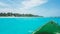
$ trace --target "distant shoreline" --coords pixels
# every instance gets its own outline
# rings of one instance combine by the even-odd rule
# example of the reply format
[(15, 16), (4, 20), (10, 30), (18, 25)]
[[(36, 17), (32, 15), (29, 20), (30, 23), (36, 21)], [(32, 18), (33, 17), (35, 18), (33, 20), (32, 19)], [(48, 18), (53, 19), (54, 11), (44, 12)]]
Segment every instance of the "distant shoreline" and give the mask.
[(60, 17), (0, 17), (1, 18), (60, 18)]
[(0, 17), (1, 18), (44, 18), (42, 17)]

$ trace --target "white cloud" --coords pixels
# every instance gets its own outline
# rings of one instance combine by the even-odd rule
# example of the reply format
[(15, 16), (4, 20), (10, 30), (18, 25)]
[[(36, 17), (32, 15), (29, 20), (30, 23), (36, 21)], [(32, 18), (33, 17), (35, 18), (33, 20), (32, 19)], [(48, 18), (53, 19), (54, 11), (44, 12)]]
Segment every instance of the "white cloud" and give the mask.
[[(47, 3), (47, 0), (25, 0), (23, 1), (22, 1), (19, 8), (17, 8), (13, 9), (13, 8), (14, 7), (10, 8), (1, 9), (0, 12), (8, 12), (21, 13), (28, 13), (29, 15), (29, 13), (33, 14), (38, 13), (34, 10), (30, 10), (32, 11), (28, 10), (39, 5), (41, 5)], [(7, 4), (0, 2), (0, 5), (3, 6), (10, 6), (11, 7), (12, 5)], [(12, 0), (11, 2), (13, 2)], [(15, 5), (14, 4), (14, 6), (15, 6)]]
[(1, 2), (0, 1), (0, 6), (5, 6), (3, 7), (8, 6), (10, 6), (8, 4)]
[(27, 9), (40, 5), (41, 5), (47, 2), (47, 0), (25, 0), (27, 1), (23, 1), (22, 4), (22, 8)]
[(19, 10), (12, 8), (1, 8), (0, 10), (0, 14), (1, 12), (6, 13), (10, 12), (15, 13), (19, 13), (17, 11)]
[[(34, 7), (47, 3), (47, 0), (26, 0), (21, 3), (21, 8), (18, 10), (22, 11), (19, 13), (35, 13), (35, 12), (28, 10), (31, 9)], [(34, 9), (34, 11), (35, 11), (35, 10)]]

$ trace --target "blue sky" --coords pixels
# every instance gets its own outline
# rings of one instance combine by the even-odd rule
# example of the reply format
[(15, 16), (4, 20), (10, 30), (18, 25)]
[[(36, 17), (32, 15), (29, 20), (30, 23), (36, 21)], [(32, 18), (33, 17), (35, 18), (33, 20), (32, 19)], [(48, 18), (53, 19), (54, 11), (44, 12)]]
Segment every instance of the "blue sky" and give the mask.
[(59, 13), (60, 15), (60, 0), (0, 0), (0, 12), (7, 12), (5, 13), (9, 12), (18, 13), (24, 14), (22, 13), (27, 14), (31, 14), (43, 16), (47, 17), (54, 16), (60, 16)]

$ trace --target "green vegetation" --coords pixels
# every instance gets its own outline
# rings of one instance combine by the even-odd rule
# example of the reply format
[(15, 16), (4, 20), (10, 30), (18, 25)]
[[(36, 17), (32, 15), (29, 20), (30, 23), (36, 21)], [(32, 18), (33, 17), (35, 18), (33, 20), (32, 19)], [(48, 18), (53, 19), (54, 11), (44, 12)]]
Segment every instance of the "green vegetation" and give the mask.
[(33, 33), (34, 34), (60, 34), (60, 26), (53, 21), (51, 21), (49, 22), (40, 28), (40, 29)]
[(40, 16), (31, 14), (24, 14), (12, 13), (0, 13), (0, 17), (6, 17), (10, 16), (19, 17), (42, 17), (44, 16)]

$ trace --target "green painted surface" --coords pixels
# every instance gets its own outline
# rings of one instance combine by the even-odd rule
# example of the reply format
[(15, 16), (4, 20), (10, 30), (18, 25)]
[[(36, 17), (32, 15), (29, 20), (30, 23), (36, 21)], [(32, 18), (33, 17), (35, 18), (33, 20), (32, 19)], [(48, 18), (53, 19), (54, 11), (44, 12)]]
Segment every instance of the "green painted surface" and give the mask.
[(32, 34), (55, 34), (59, 33), (60, 34), (60, 26), (54, 22), (52, 21), (49, 22), (43, 26), (38, 30)]

